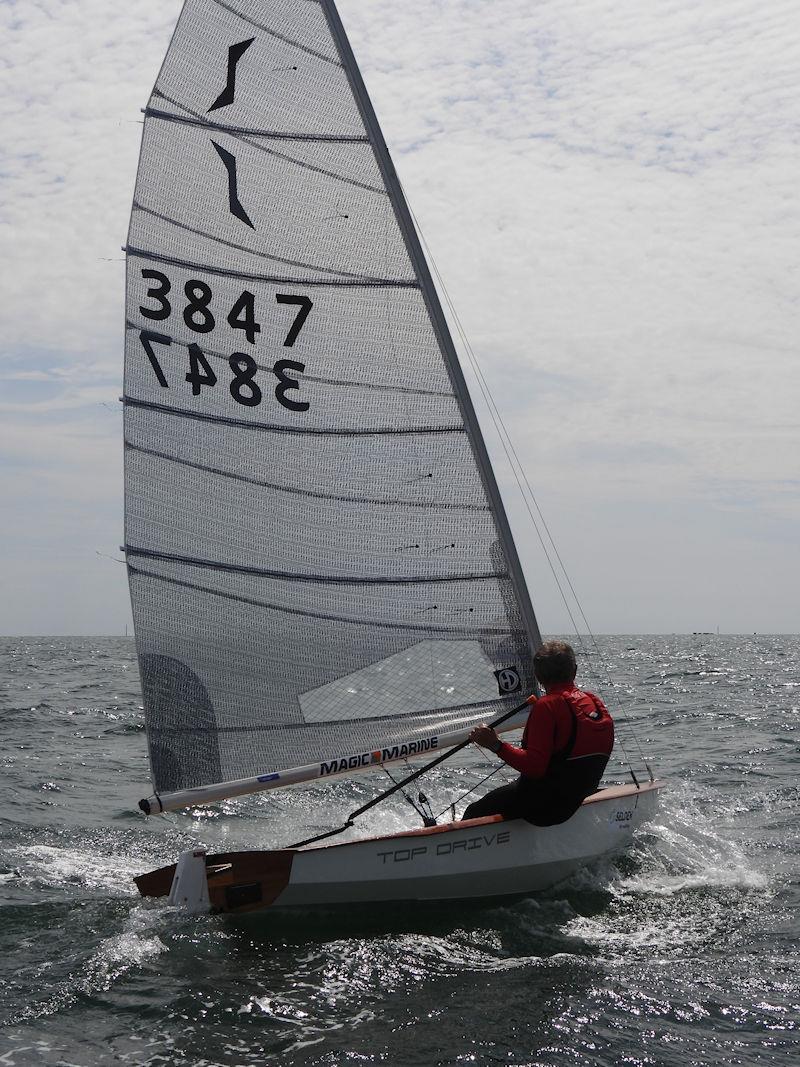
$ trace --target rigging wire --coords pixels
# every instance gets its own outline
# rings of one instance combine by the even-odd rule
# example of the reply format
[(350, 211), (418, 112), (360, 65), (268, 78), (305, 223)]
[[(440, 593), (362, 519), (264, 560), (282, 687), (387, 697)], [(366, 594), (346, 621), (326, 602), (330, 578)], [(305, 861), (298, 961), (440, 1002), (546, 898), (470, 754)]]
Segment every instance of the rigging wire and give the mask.
[[(588, 671), (601, 686), (605, 685), (614, 692), (615, 703), (622, 715), (651, 781), (654, 777), (627, 711), (624, 701), (616, 694), (616, 685), (610, 678), (610, 672), (554, 540), (513, 442), (464, 328), (415, 214), (409, 206), (416, 230), (453, 320), (510, 468), (579, 643), (581, 651), (588, 660), (587, 649), (538, 522), (531, 507), (532, 502), (574, 600), (576, 606), (593, 646), (595, 655), (606, 673), (605, 682), (591, 663), (587, 665)], [(617, 740), (634, 782), (639, 784), (622, 739)]]
[(448, 804), (434, 817), (436, 821), (448, 811), (452, 811), (453, 815), (453, 821), (455, 821), (455, 806), (460, 803), (472, 793), (486, 782), (499, 773), (503, 772), (507, 767), (502, 762), (483, 778), (474, 784), (452, 802)]
[[(386, 766), (382, 763), (381, 768), (399, 790), (401, 794), (411, 807), (413, 807), (422, 820), (424, 826), (428, 827), (436, 825), (436, 819), (433, 815), (428, 798), (420, 790), (419, 795), (419, 804), (410, 796), (402, 786), (394, 777)], [(409, 761), (405, 761), (407, 766)]]

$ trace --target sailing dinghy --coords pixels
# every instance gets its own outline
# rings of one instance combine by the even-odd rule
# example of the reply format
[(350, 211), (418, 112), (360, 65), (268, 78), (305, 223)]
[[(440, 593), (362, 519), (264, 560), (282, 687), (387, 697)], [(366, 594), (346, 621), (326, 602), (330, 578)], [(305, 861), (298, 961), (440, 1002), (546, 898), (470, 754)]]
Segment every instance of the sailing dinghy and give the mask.
[[(527, 710), (519, 701), (536, 688), (530, 663), (541, 638), (502, 501), (426, 259), (333, 0), (186, 0), (147, 109), (127, 246), (127, 302), (124, 407), (126, 552), (154, 793), (139, 806), (149, 814), (438, 755), (465, 743), (471, 727), (484, 720), (519, 727)], [(659, 783), (635, 781), (591, 796), (567, 824), (546, 829), (494, 817), (342, 843), (313, 840), (287, 849), (207, 855), (200, 849), (136, 880), (141, 893), (195, 909), (235, 912), (278, 906), (515, 895), (547, 887), (621, 842), (654, 811)]]

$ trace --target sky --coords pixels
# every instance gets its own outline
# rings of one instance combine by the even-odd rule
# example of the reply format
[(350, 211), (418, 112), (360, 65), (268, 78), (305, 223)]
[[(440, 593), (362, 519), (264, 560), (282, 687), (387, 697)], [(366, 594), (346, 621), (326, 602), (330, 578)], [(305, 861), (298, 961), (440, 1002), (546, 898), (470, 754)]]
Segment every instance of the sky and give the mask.
[[(341, 0), (339, 7), (406, 194), (503, 418), (589, 623), (596, 633), (799, 632), (800, 416), (800, 195), (800, 21), (794, 1), (725, 0)], [(180, 1), (0, 0), (0, 88), (4, 102), (0, 165), (0, 634), (120, 634), (132, 624), (123, 565), (121, 411), (125, 240), (145, 105), (181, 6)], [(484, 412), (482, 418), (543, 633), (569, 633), (571, 622)]]

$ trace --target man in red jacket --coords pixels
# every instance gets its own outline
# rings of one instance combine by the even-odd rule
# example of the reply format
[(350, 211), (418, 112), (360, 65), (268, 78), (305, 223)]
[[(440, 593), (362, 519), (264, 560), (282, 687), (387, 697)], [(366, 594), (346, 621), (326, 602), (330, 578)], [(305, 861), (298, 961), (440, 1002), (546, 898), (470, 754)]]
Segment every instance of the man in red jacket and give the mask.
[(548, 641), (536, 652), (533, 662), (535, 676), (546, 692), (544, 697), (531, 696), (528, 701), (532, 706), (520, 748), (502, 741), (491, 727), (483, 724), (471, 731), (470, 740), (496, 754), (508, 765), (521, 773), (515, 782), (492, 791), (468, 806), (462, 818), (466, 820), (498, 813), (509, 819), (523, 818), (537, 825), (553, 825), (568, 820), (580, 806), (584, 798), (597, 790), (613, 747), (614, 735), (613, 721), (604, 703), (592, 693), (576, 689), (574, 682), (577, 668), (574, 650), (564, 641)]

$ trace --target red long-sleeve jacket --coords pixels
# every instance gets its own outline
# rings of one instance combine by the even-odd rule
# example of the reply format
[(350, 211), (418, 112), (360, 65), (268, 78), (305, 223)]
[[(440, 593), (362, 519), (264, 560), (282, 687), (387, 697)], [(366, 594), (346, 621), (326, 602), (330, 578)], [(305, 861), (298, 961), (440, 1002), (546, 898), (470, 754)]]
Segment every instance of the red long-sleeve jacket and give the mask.
[(572, 735), (573, 719), (570, 709), (575, 713), (575, 741), (567, 756), (570, 761), (595, 755), (608, 757), (613, 747), (614, 727), (610, 714), (601, 699), (590, 692), (577, 689), (572, 682), (553, 686), (545, 697), (528, 699), (532, 706), (523, 734), (521, 748), (504, 741), (498, 753), (501, 759), (527, 778), (541, 778), (547, 773), (553, 758), (564, 752)]

